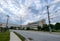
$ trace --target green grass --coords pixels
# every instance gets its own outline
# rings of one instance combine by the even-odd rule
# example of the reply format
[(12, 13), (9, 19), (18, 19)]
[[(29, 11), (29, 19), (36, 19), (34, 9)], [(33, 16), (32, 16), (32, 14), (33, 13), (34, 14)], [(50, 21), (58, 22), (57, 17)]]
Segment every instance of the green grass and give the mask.
[(14, 33), (23, 41), (27, 40), (25, 39), (26, 38), (22, 36), (22, 35), (15, 32)]
[(0, 32), (0, 41), (10, 41), (10, 32)]

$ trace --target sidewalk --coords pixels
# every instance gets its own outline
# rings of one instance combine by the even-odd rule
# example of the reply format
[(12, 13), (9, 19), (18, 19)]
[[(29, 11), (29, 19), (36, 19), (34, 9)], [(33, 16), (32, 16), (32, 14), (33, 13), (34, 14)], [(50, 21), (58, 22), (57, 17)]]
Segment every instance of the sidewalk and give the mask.
[(19, 37), (14, 33), (12, 32), (10, 32), (10, 41), (21, 41)]

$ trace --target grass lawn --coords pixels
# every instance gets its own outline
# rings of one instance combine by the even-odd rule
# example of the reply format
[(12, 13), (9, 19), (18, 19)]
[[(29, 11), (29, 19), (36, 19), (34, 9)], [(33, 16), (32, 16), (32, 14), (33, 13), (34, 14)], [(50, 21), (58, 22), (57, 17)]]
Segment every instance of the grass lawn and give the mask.
[(0, 32), (0, 41), (10, 41), (10, 32)]
[(22, 36), (22, 35), (15, 32), (14, 33), (23, 41), (27, 40), (25, 39), (26, 38)]

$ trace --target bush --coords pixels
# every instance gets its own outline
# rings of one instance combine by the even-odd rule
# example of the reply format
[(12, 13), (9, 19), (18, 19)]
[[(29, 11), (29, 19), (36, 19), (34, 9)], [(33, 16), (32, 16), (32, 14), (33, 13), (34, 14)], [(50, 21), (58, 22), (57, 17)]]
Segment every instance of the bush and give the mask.
[(14, 29), (13, 25), (12, 27), (11, 25), (10, 29)]
[(41, 30), (41, 26), (38, 26), (37, 29), (40, 30)]
[(0, 27), (0, 32), (2, 32), (2, 27)]
[(4, 27), (0, 27), (0, 32), (4, 32), (8, 30), (6, 27), (2, 28)]
[(51, 29), (55, 29), (55, 25), (51, 24), (50, 23)]
[(47, 31), (49, 31), (49, 26), (46, 24), (44, 24), (42, 30)]
[(28, 28), (27, 26), (26, 30), (30, 30), (29, 26)]
[(60, 30), (60, 23), (56, 23), (55, 26), (55, 30)]

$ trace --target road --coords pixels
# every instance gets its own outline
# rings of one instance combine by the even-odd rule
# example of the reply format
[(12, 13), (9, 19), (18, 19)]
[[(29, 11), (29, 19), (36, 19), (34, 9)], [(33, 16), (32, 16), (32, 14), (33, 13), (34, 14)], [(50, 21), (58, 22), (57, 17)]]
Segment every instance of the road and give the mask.
[(18, 30), (13, 30), (16, 32), (22, 35), (26, 38), (30, 40), (31, 41), (60, 41), (60, 35), (47, 33), (43, 32), (32, 31), (28, 31)]

